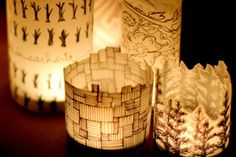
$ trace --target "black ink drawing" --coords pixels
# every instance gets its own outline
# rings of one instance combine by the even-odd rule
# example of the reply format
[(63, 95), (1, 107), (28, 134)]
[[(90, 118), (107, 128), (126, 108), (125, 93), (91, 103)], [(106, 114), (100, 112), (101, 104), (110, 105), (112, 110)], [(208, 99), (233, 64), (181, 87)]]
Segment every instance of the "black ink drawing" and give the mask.
[(49, 29), (47, 29), (48, 31), (49, 38), (48, 39), (48, 45), (51, 46), (53, 45), (53, 38), (55, 33), (54, 32), (53, 28)]
[(17, 31), (18, 25), (15, 20), (14, 22), (13, 20), (14, 33), (14, 34), (17, 38)]
[(23, 70), (21, 70), (22, 76), (22, 82), (24, 85), (26, 76), (27, 75), (25, 71)]
[(16, 79), (16, 75), (18, 70), (17, 66), (13, 63), (13, 75)]
[(47, 81), (48, 85), (48, 89), (51, 89), (51, 74), (48, 74), (48, 80)]
[(23, 41), (27, 41), (27, 37), (28, 35), (27, 31), (27, 27), (24, 26), (21, 28), (22, 32), (22, 39)]
[[(159, 126), (155, 129), (155, 138), (161, 141), (161, 142), (167, 150), (169, 150), (173, 153), (178, 155), (179, 154), (184, 154), (188, 153), (189, 149), (190, 148), (187, 148), (179, 147), (183, 144), (187, 144), (189, 141), (189, 139), (181, 137), (181, 135), (185, 133), (187, 129), (184, 125), (186, 122), (184, 118), (182, 117), (186, 115), (186, 113), (182, 108), (179, 102), (175, 102), (174, 104), (172, 100), (169, 100), (168, 105), (167, 107), (166, 105), (166, 110), (158, 110), (156, 107), (155, 115), (156, 113), (155, 120), (155, 125)], [(163, 105), (163, 107), (161, 108), (164, 108), (164, 104), (161, 103), (163, 102), (161, 102), (157, 105)]]
[(127, 9), (127, 11), (124, 11), (122, 18), (126, 32), (123, 33), (122, 41), (122, 45), (126, 50), (134, 53), (132, 57), (142, 60), (149, 60), (149, 58), (153, 58), (154, 62), (159, 55), (165, 56), (176, 55), (180, 42), (179, 37), (180, 33), (181, 19), (181, 9), (177, 8), (173, 13), (171, 17), (167, 17), (166, 12), (162, 11), (158, 12), (152, 12), (154, 11), (147, 12), (135, 7), (134, 4), (130, 4), (127, 2), (125, 2), (124, 5)]
[(50, 23), (50, 16), (52, 12), (53, 9), (50, 9), (48, 4), (47, 3), (45, 7), (44, 7), (46, 11), (46, 22), (49, 23)]
[(22, 14), (23, 18), (26, 18), (26, 10), (28, 9), (26, 4), (25, 0), (21, 0)]
[(209, 121), (208, 119), (204, 119), (201, 107), (199, 107), (197, 111), (196, 118), (197, 123), (196, 124), (195, 129), (194, 142), (195, 140), (194, 151), (194, 155), (192, 156), (206, 156), (213, 153), (216, 149), (215, 144), (209, 143), (210, 140), (216, 137), (216, 135), (213, 130), (214, 130), (214, 127), (212, 126), (210, 126)]
[(33, 83), (35, 88), (38, 88), (38, 81), (39, 75), (37, 74), (34, 75)]
[(34, 45), (37, 45), (38, 43), (38, 38), (39, 38), (41, 34), (40, 29), (36, 30), (35, 28), (33, 36), (34, 38)]
[(72, 7), (73, 14), (72, 19), (76, 19), (76, 14), (78, 6), (78, 4), (77, 6), (74, 2), (74, 0), (73, 0), (72, 4), (70, 1), (69, 5)]
[(29, 103), (30, 99), (25, 92), (24, 101), (24, 106), (27, 107)]
[(39, 5), (35, 5), (37, 4), (35, 2), (31, 2), (31, 7), (32, 7), (34, 11), (35, 19), (33, 20), (38, 21), (39, 20), (38, 15), (38, 14), (41, 9)]
[(83, 0), (83, 5), (82, 3), (81, 9), (85, 10), (84, 11), (84, 15), (86, 15), (87, 11), (87, 0)]
[(76, 35), (75, 33), (76, 39), (76, 43), (79, 43), (80, 39), (80, 36), (81, 28), (78, 29), (77, 27), (76, 31)]
[(61, 45), (62, 47), (66, 47), (66, 38), (68, 37), (69, 33), (65, 33), (67, 32), (63, 29), (61, 32), (61, 36), (59, 38), (61, 41)]
[(58, 22), (60, 22), (65, 21), (64, 17), (63, 17), (65, 12), (64, 8), (63, 10), (65, 3), (64, 2), (62, 3), (60, 2), (55, 5), (58, 7), (58, 13), (59, 17)]
[(221, 120), (218, 124), (218, 127), (222, 127), (222, 131), (218, 133), (217, 132), (217, 136), (220, 138), (220, 142), (215, 146), (218, 148), (222, 149), (226, 148), (226, 144), (229, 139), (229, 135), (230, 125), (229, 127), (230, 120), (229, 122), (230, 118), (230, 106), (229, 99), (230, 101), (229, 94), (230, 93), (226, 92), (225, 95), (224, 107), (223, 111), (219, 114), (223, 117)]
[(13, 0), (14, 10), (14, 14), (17, 15), (17, 4), (16, 0)]
[(89, 0), (89, 5), (88, 3), (90, 10), (90, 14), (92, 10), (92, 0)]
[(85, 29), (86, 38), (90, 37), (89, 36), (89, 23), (86, 23), (86, 31)]

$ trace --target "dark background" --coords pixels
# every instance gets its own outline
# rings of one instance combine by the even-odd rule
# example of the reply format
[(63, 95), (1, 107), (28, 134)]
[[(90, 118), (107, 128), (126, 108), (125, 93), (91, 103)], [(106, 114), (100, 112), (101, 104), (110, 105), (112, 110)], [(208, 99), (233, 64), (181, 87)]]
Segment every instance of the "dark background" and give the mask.
[[(65, 129), (64, 118), (64, 114), (50, 115), (42, 115), (29, 112), (17, 106), (10, 96), (8, 76), (8, 67), (7, 50), (5, 14), (5, 0), (0, 0), (0, 156), (34, 157), (49, 156), (61, 157), (72, 156), (151, 156), (168, 156), (163, 152), (157, 151), (156, 147), (154, 147), (151, 135), (146, 144), (136, 149), (113, 153), (111, 152), (101, 152), (85, 148), (74, 143), (68, 137)], [(228, 148), (220, 156), (232, 156), (236, 155), (236, 151), (234, 147), (236, 144), (236, 107), (234, 107), (235, 97), (234, 91), (236, 82), (236, 68), (233, 55), (236, 53), (235, 32), (235, 8), (233, 9), (233, 3), (229, 0), (200, 0), (196, 1), (192, 0), (183, 0), (182, 34), (181, 53), (181, 58), (189, 68), (192, 68), (195, 64), (200, 63), (204, 66), (208, 63), (214, 65), (218, 64), (218, 60), (224, 60), (230, 73), (233, 86), (232, 115), (231, 120), (232, 124), (230, 142)]]

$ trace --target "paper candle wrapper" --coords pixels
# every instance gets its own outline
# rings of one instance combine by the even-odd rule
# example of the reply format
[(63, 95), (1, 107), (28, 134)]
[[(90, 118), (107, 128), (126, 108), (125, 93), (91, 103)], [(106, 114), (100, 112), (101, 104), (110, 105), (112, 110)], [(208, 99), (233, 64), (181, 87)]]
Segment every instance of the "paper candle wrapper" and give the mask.
[(130, 148), (134, 147), (143, 143), (149, 134), (150, 126), (151, 110), (152, 80), (153, 76), (151, 68), (144, 69), (146, 70), (141, 69), (139, 64), (130, 60), (127, 54), (120, 53), (118, 48), (109, 48), (100, 50), (97, 54), (91, 54), (89, 58), (82, 61), (73, 63), (64, 69), (66, 99), (65, 106), (66, 127), (68, 133), (74, 140), (83, 145), (99, 149), (110, 150), (116, 150)]
[(97, 50), (106, 48), (108, 46), (119, 47), (120, 45), (121, 31), (121, 6), (122, 0), (95, 0), (94, 3), (94, 25), (93, 30), (94, 28), (93, 34), (94, 32), (93, 43), (93, 47), (94, 45), (93, 51), (97, 53)]
[(123, 53), (129, 53), (131, 57), (139, 62), (143, 63), (145, 61), (151, 66), (158, 67), (160, 63), (155, 60), (160, 57), (168, 58), (169, 56), (174, 57), (179, 59), (180, 47), (180, 43), (182, 8), (182, 0), (122, 0), (124, 1), (122, 9), (122, 30), (121, 49)]
[(223, 61), (219, 61), (218, 65), (216, 66), (207, 65), (205, 69), (198, 63), (193, 69), (189, 70), (182, 61), (179, 66), (170, 62), (166, 62), (163, 66), (162, 70), (157, 71), (156, 92), (156, 103), (154, 109), (154, 138), (156, 142), (160, 147), (169, 151), (175, 154), (178, 154), (182, 156), (211, 156), (216, 155), (226, 148), (229, 142), (230, 126), (231, 101), (232, 93), (230, 76), (227, 70), (227, 68)]
[(14, 98), (20, 105), (25, 107), (30, 110), (42, 112), (61, 111), (63, 110), (64, 92), (63, 68), (74, 61), (88, 57), (89, 52), (92, 48), (92, 28), (93, 0), (72, 0), (68, 1), (58, 0), (36, 0), (32, 1), (28, 0), (7, 0), (7, 16), (9, 52), (9, 62), (11, 91)]

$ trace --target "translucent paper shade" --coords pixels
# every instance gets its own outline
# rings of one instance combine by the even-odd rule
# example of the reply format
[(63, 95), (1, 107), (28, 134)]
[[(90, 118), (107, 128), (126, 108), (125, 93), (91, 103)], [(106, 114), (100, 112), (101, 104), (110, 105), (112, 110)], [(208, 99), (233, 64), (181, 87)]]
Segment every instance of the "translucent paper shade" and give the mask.
[(125, 53), (130, 53), (131, 57), (142, 63), (142, 62), (146, 61), (149, 65), (158, 67), (159, 64), (161, 64), (159, 60), (163, 58), (173, 57), (179, 59), (180, 47), (180, 41), (182, 10), (182, 1), (180, 0), (123, 0), (122, 15), (122, 33), (121, 50)]
[(8, 44), (11, 89), (12, 95), (17, 102), (30, 110), (44, 112), (63, 110), (63, 102), (60, 106), (58, 103), (64, 101), (64, 90), (63, 67), (76, 60), (82, 59), (88, 56), (89, 52), (92, 48), (92, 28), (93, 0), (79, 0), (75, 1), (51, 0), (7, 0), (7, 13), (8, 35)]
[(154, 138), (158, 146), (171, 152), (183, 156), (213, 156), (218, 154), (224, 150), (228, 146), (230, 131), (230, 121), (232, 89), (230, 77), (224, 62), (220, 61), (217, 66), (207, 65), (205, 69), (198, 63), (194, 68), (190, 70), (181, 62), (180, 66), (175, 64), (168, 63), (164, 64), (163, 70), (157, 72), (157, 88), (156, 103), (154, 109)]
[(106, 48), (107, 46), (111, 46), (116, 47), (120, 46), (121, 30), (121, 14), (122, 0), (95, 0), (94, 3), (94, 39), (93, 37), (94, 48), (93, 50), (95, 51)]
[(66, 99), (65, 108), (66, 126), (68, 134), (76, 141), (80, 144), (99, 149), (112, 150), (131, 148), (141, 144), (147, 139), (150, 129), (152, 85), (151, 86), (153, 75), (151, 70), (148, 66), (146, 70), (141, 69), (138, 63), (133, 62), (129, 59), (127, 54), (121, 54), (119, 48), (110, 48), (99, 50), (98, 54), (91, 54), (89, 58), (79, 62), (74, 63), (65, 68), (64, 72), (65, 78), (65, 85)]

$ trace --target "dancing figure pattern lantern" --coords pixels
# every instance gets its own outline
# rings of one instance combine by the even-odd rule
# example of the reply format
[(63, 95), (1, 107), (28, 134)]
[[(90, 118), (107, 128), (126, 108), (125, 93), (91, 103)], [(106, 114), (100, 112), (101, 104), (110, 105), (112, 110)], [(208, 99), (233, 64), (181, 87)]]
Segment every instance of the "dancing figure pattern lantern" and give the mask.
[(7, 0), (7, 14), (9, 53), (9, 60), (11, 87), (12, 95), (19, 104), (30, 110), (42, 112), (61, 111), (64, 109), (64, 89), (63, 68), (70, 63), (88, 56), (88, 52), (92, 49), (92, 28), (93, 0), (71, 0), (67, 1), (63, 0)]
[(70, 65), (64, 69), (65, 81), (65, 86), (66, 100), (65, 104), (66, 126), (69, 136), (79, 143), (94, 148), (108, 150), (114, 150), (130, 148), (134, 147), (143, 143), (149, 134), (151, 113), (151, 102), (152, 82), (153, 74), (151, 68), (147, 68), (146, 70), (141, 69), (139, 64), (130, 60), (127, 54), (121, 54), (119, 48), (113, 48), (109, 47), (105, 49), (99, 50), (97, 54), (91, 54), (89, 58), (79, 62)]
[(122, 12), (122, 35), (121, 48), (122, 52), (129, 53), (131, 57), (142, 63), (145, 61), (151, 66), (158, 67), (160, 63), (156, 58), (162, 58), (173, 57), (179, 59), (180, 49), (181, 20), (182, 16), (182, 0), (124, 0)]
[(94, 21), (93, 30), (94, 28), (93, 47), (94, 45), (93, 51), (97, 52), (97, 50), (106, 48), (107, 46), (111, 47), (118, 47), (120, 46), (121, 30), (121, 6), (122, 0), (95, 0), (94, 3)]
[(173, 153), (183, 156), (211, 156), (216, 155), (226, 148), (229, 142), (230, 126), (231, 100), (232, 91), (231, 90), (231, 82), (229, 73), (227, 72), (227, 68), (223, 61), (220, 61), (217, 66), (213, 67), (211, 65), (207, 65), (205, 69), (198, 63), (192, 70), (188, 70), (182, 61), (180, 66), (169, 63), (163, 65), (164, 69), (157, 72), (157, 88), (156, 103), (154, 109), (154, 138), (157, 144), (161, 147), (168, 150)]

